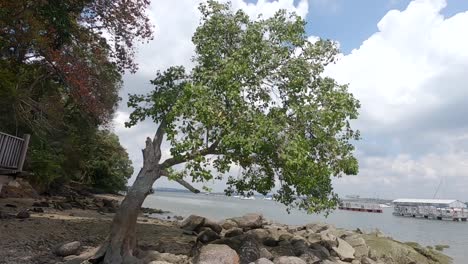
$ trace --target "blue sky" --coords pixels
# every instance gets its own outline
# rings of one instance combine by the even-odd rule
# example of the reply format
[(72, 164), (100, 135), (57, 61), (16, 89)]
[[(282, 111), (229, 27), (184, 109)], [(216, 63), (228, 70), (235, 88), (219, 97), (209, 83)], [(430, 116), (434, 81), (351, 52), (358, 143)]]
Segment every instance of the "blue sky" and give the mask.
[[(350, 53), (352, 49), (358, 48), (362, 42), (377, 30), (377, 24), (380, 20), (389, 10), (394, 9), (403, 10), (407, 7), (410, 0), (315, 0), (309, 0), (309, 11), (306, 20), (308, 22), (306, 30), (308, 34), (336, 40), (340, 42), (342, 52), (346, 54)], [(461, 11), (468, 10), (468, 1), (452, 0), (448, 0), (448, 6), (440, 12), (445, 16), (451, 16)]]
[[(361, 131), (362, 139), (357, 145), (356, 153), (360, 166), (359, 175), (333, 179), (334, 189), (341, 195), (356, 194), (389, 198), (432, 198), (437, 187), (441, 183), (437, 198), (468, 200), (468, 103), (468, 74), (468, 1), (452, 0), (251, 0), (231, 0), (234, 9), (242, 9), (253, 18), (263, 13), (264, 17), (272, 16), (279, 8), (298, 13), (308, 21), (306, 34), (339, 41), (342, 52), (336, 63), (327, 67), (324, 73), (339, 82), (349, 84), (349, 89), (361, 103), (360, 116), (353, 126)], [(137, 58), (140, 68), (136, 74), (124, 76), (123, 102), (118, 109), (115, 119), (115, 130), (123, 144), (127, 149), (137, 172), (142, 163), (141, 152), (145, 138), (154, 134), (156, 125), (148, 121), (129, 129), (123, 126), (130, 112), (125, 103), (127, 93), (145, 93), (151, 90), (149, 80), (153, 79), (156, 71), (175, 65), (192, 66), (191, 58), (194, 53), (191, 37), (199, 22), (198, 3), (203, 0), (153, 0), (149, 16), (157, 27), (155, 39), (139, 47)], [(226, 184), (222, 181), (205, 183), (216, 191), (222, 191)], [(179, 187), (176, 183), (161, 178), (154, 186)], [(168, 156), (169, 148), (165, 145), (163, 151)]]

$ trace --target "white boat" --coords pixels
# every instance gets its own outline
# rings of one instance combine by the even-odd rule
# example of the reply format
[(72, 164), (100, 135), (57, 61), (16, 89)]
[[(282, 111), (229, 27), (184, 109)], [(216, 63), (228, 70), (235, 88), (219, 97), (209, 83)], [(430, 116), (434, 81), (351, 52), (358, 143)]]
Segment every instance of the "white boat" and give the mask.
[(273, 200), (272, 197), (264, 197), (263, 200), (271, 200), (269, 201)]
[(392, 207), (386, 204), (379, 204), (380, 208), (389, 208)]
[(244, 200), (255, 200), (255, 197), (254, 196), (250, 196), (248, 197), (242, 196), (241, 199)]

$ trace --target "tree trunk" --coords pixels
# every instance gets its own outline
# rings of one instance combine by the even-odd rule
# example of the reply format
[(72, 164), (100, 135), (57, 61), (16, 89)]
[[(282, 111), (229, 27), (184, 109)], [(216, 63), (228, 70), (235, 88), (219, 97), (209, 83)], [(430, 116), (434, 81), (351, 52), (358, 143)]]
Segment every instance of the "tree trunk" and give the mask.
[(136, 229), (137, 219), (141, 206), (149, 192), (153, 184), (161, 175), (161, 170), (159, 164), (161, 156), (161, 152), (160, 148), (162, 135), (158, 129), (154, 141), (148, 138), (146, 142), (146, 147), (143, 151), (144, 162), (143, 167), (140, 171), (134, 183), (127, 193), (115, 215), (112, 224), (109, 240), (101, 248), (94, 258), (95, 263), (103, 260), (104, 264), (117, 264), (122, 263), (125, 259), (133, 256), (137, 244), (136, 235)]

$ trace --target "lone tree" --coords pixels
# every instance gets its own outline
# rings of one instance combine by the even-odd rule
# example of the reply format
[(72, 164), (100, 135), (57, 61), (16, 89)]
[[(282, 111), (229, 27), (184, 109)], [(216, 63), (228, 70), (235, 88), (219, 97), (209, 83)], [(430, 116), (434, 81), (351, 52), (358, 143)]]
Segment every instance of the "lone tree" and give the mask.
[[(175, 66), (158, 73), (152, 83), (155, 89), (147, 95), (132, 95), (128, 103), (134, 110), (127, 125), (132, 126), (149, 117), (159, 125), (153, 139), (147, 138), (143, 153), (144, 161), (143, 166), (114, 218), (108, 244), (104, 245), (96, 257), (101, 257), (105, 263), (120, 263), (126, 258), (133, 255), (136, 244), (135, 232), (137, 216), (142, 203), (157, 179), (164, 176), (190, 187), (182, 178), (187, 176), (198, 182), (222, 178), (235, 165), (243, 169), (241, 175), (228, 178), (226, 193), (251, 194), (255, 191), (264, 194), (275, 189), (274, 199), (289, 206), (315, 212), (326, 210), (335, 206), (338, 201), (331, 184), (331, 177), (358, 173), (358, 164), (353, 154), (354, 147), (350, 142), (359, 138), (359, 133), (351, 129), (349, 121), (358, 117), (359, 102), (349, 93), (346, 85), (339, 85), (333, 79), (323, 76), (324, 66), (333, 62), (338, 50), (332, 41), (322, 40), (311, 43), (305, 34), (305, 21), (296, 15), (280, 11), (270, 18), (252, 20), (241, 10), (234, 12), (229, 5), (211, 1), (199, 7), (203, 18), (192, 39), (195, 46), (194, 67), (188, 72), (181, 66)], [(170, 143), (170, 157), (163, 161), (161, 145), (164, 140)]]

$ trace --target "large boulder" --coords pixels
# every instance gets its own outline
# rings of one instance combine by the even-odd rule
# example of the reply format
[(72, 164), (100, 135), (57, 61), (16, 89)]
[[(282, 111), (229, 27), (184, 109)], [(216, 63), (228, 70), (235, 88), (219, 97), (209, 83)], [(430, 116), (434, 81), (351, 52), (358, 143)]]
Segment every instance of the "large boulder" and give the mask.
[(183, 220), (179, 225), (181, 229), (188, 231), (196, 231), (201, 227), (204, 225), (206, 218), (200, 216), (194, 215), (190, 215), (190, 216)]
[(273, 262), (275, 264), (307, 264), (305, 261), (297, 257), (291, 256), (282, 256), (274, 259)]
[(260, 258), (261, 253), (260, 252), (260, 246), (258, 242), (255, 238), (255, 237), (251, 236), (247, 235), (249, 236), (246, 236), (238, 251), (240, 259), (240, 263), (243, 264), (247, 264), (255, 261)]
[(58, 256), (65, 257), (71, 255), (77, 255), (78, 251), (80, 250), (81, 244), (79, 241), (73, 241), (75, 242), (71, 242), (63, 244), (57, 247), (54, 251), (54, 253)]
[(242, 228), (245, 230), (259, 228), (261, 228), (263, 224), (263, 216), (260, 214), (252, 213), (239, 217), (232, 218), (230, 219), (236, 223), (238, 227)]
[(239, 264), (240, 260), (238, 254), (234, 250), (229, 247), (225, 245), (210, 244), (201, 248), (197, 263), (202, 264)]
[(342, 239), (337, 237), (338, 245), (334, 247), (332, 247), (332, 249), (338, 256), (341, 260), (346, 261), (352, 261), (355, 257), (354, 258), (355, 249), (345, 241)]

